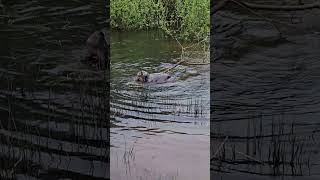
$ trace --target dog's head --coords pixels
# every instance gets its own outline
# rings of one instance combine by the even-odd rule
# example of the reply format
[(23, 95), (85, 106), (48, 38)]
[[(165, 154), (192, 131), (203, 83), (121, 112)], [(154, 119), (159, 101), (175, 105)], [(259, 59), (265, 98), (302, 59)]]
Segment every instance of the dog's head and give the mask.
[(135, 81), (142, 82), (148, 82), (149, 74), (148, 72), (144, 71), (139, 71), (136, 76)]
[(89, 63), (98, 65), (99, 69), (107, 69), (109, 65), (110, 61), (109, 60), (109, 45), (107, 39), (107, 34), (103, 31), (96, 31), (88, 38), (87, 43), (88, 51), (88, 55), (87, 59), (89, 62)]

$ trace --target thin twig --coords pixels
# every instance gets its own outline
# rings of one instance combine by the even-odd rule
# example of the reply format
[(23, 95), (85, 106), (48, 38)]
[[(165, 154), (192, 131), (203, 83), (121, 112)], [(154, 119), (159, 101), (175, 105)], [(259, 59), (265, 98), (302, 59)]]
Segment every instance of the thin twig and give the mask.
[(164, 72), (167, 73), (171, 70), (173, 69), (183, 62), (185, 61), (183, 60), (181, 60), (178, 62), (173, 66), (165, 70)]
[(247, 158), (257, 162), (261, 164), (263, 164), (265, 163), (253, 157), (239, 151), (234, 151), (237, 153), (246, 157)]
[(193, 63), (185, 62), (189, 65), (206, 65), (210, 64), (210, 62), (206, 63)]

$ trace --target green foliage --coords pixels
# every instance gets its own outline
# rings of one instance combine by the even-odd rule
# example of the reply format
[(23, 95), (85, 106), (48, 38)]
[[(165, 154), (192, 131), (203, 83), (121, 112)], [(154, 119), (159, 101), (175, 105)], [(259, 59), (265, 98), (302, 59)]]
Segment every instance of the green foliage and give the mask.
[(111, 0), (111, 27), (116, 29), (127, 30), (134, 30), (155, 28), (164, 30), (166, 33), (184, 40), (200, 40), (208, 37), (210, 28), (210, 13), (209, 0)]
[(165, 25), (161, 27), (166, 30), (166, 32), (184, 39), (186, 40), (191, 38), (192, 39), (200, 40), (205, 38), (209, 35), (210, 25), (210, 9), (209, 5), (210, 1), (208, 0), (175, 0), (174, 3), (173, 8), (164, 8), (170, 12), (166, 12), (167, 17), (166, 18)]
[(158, 27), (160, 18), (158, 18), (162, 16), (163, 8), (160, 2), (156, 2), (152, 0), (111, 0), (111, 9), (110, 13), (111, 19), (111, 27), (113, 28), (125, 30), (146, 29)]

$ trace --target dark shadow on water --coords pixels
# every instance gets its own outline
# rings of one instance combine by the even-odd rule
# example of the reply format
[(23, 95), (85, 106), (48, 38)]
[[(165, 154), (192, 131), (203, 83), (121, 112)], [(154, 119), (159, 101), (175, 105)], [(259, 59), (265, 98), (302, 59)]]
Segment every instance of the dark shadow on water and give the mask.
[(0, 42), (0, 126), (0, 179), (57, 179), (61, 178), (82, 179), (109, 179), (109, 103), (107, 79), (109, 77), (106, 72), (99, 72), (80, 62), (86, 56), (86, 40), (90, 34), (97, 30), (107, 27), (107, 7), (105, 1), (70, 1), (66, 2), (46, 1), (3, 1), (0, 10)]
[[(211, 146), (211, 178), (216, 179), (297, 179), (319, 179), (319, 169), (319, 125), (318, 121), (319, 113), (319, 70), (319, 42), (320, 37), (316, 25), (307, 32), (301, 27), (312, 26), (307, 24), (311, 13), (320, 14), (316, 11), (307, 11), (304, 16), (301, 12), (294, 15), (306, 21), (295, 24), (296, 28), (282, 24), (277, 24), (280, 29), (281, 34), (262, 18), (258, 18), (249, 12), (244, 12), (231, 8), (226, 8), (212, 16), (212, 21), (216, 22), (214, 26), (212, 40), (214, 54), (211, 65)], [(272, 18), (290, 24), (293, 12), (256, 11), (266, 17)], [(277, 2), (261, 1), (262, 4), (276, 4)]]

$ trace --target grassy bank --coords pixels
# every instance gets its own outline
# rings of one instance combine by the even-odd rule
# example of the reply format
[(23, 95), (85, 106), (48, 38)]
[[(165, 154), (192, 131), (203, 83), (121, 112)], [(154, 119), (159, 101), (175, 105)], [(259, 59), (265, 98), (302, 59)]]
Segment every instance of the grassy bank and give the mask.
[(111, 0), (111, 25), (112, 29), (127, 30), (158, 29), (162, 29), (168, 34), (172, 35), (180, 39), (198, 41), (205, 38), (209, 35), (210, 21), (210, 16), (209, 0)]

